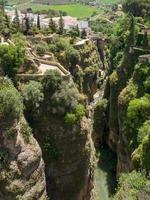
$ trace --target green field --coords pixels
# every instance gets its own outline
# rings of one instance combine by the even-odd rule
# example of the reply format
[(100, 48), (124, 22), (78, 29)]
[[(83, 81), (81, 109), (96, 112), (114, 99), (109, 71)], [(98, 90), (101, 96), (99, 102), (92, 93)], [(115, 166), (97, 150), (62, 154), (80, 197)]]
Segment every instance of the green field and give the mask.
[[(54, 0), (48, 0), (50, 1), (46, 0), (8, 0), (8, 3), (11, 4), (16, 4), (20, 3), (20, 4), (31, 1), (34, 2), (32, 1), (39, 3), (46, 4), (44, 3), (50, 2), (52, 5), (54, 1), (54, 5), (56, 1)], [(121, 1), (123, 0), (98, 0), (100, 3), (105, 4), (111, 4), (116, 3)], [(68, 4), (69, 2), (69, 0), (68, 0)]]
[(117, 3), (123, 1), (121, 0), (99, 0), (100, 3), (105, 4), (112, 4)]
[(23, 3), (25, 4), (21, 4), (16, 7), (21, 10), (25, 10), (27, 8), (32, 8), (34, 12), (37, 11), (53, 9), (53, 10), (60, 11), (60, 10), (63, 11), (67, 12), (68, 15), (79, 18), (84, 18), (89, 17), (94, 13), (92, 12), (101, 13), (102, 11), (103, 10), (96, 8), (85, 5), (78, 4), (64, 5), (58, 5), (52, 6), (41, 4), (27, 3)]
[[(79, 4), (75, 4), (57, 5), (48, 5), (44, 4), (44, 0), (43, 0), (43, 4), (38, 3), (34, 3), (33, 4), (33, 0), (10, 0), (8, 1), (10, 5), (16, 5), (17, 8), (21, 10), (26, 10), (28, 8), (32, 8), (33, 12), (40, 11), (44, 10), (47, 11), (51, 9), (58, 11), (61, 11), (59, 10), (66, 12), (68, 15), (79, 18), (85, 18), (90, 17), (95, 11), (97, 14), (102, 13), (102, 9), (94, 7), (91, 7), (87, 5)], [(103, 4), (112, 4), (122, 0), (98, 0)], [(52, 0), (51, 1), (52, 3)], [(34, 1), (35, 2), (35, 0)]]

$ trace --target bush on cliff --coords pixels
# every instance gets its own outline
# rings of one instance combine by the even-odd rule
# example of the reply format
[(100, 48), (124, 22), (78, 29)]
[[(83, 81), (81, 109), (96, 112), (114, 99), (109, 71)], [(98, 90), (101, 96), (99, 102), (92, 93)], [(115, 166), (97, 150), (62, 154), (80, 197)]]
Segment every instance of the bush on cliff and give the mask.
[(149, 199), (150, 191), (150, 181), (147, 179), (145, 177), (142, 173), (133, 171), (133, 172), (125, 174), (122, 174), (120, 178), (119, 179), (118, 190), (116, 194), (113, 199), (114, 200), (126, 200), (126, 199), (130, 200), (145, 199)]
[(108, 100), (106, 99), (101, 99), (103, 100), (99, 100), (95, 106), (94, 111), (94, 129), (98, 134), (99, 132), (103, 134), (104, 132), (104, 128), (106, 124), (106, 114), (108, 106)]
[(143, 126), (141, 126), (138, 132), (138, 141), (140, 145), (139, 145), (137, 149), (133, 152), (132, 159), (136, 167), (138, 167), (138, 168), (146, 170), (146, 172), (149, 172), (150, 170), (150, 120), (146, 120), (148, 121), (144, 122)]
[(24, 101), (24, 103), (28, 112), (37, 111), (39, 109), (41, 101), (42, 102), (44, 98), (44, 97), (42, 84), (39, 82), (34, 81), (30, 81), (30, 82), (21, 86), (21, 91)]
[(65, 123), (68, 125), (72, 125), (79, 121), (85, 114), (85, 108), (82, 104), (78, 104), (72, 112), (66, 114), (65, 119)]
[(66, 112), (70, 112), (70, 111), (74, 110), (78, 103), (79, 99), (79, 94), (78, 90), (73, 86), (75, 85), (69, 85), (64, 81), (63, 81), (59, 89), (57, 90), (56, 91), (52, 96), (51, 101), (51, 105), (55, 110), (57, 114), (62, 115), (66, 114)]
[(150, 113), (150, 95), (145, 95), (144, 97), (130, 101), (127, 112), (127, 122), (129, 133), (129, 138), (131, 139), (130, 141), (130, 145), (134, 147), (137, 147), (137, 138), (138, 130), (144, 122), (148, 119), (149, 119)]
[(57, 70), (47, 70), (43, 77), (42, 82), (44, 94), (48, 96), (53, 94), (56, 90), (58, 90), (62, 82), (62, 77), (59, 71)]
[(7, 119), (11, 118), (16, 119), (14, 118), (19, 118), (23, 111), (23, 103), (22, 98), (18, 91), (15, 88), (10, 81), (4, 78), (0, 78), (0, 119), (7, 118)]
[(0, 67), (1, 67), (3, 71), (5, 76), (7, 75), (10, 78), (14, 80), (15, 77), (19, 68), (24, 61), (25, 53), (24, 49), (21, 48), (17, 46), (13, 46), (9, 45), (10, 46), (4, 45), (0, 45)]

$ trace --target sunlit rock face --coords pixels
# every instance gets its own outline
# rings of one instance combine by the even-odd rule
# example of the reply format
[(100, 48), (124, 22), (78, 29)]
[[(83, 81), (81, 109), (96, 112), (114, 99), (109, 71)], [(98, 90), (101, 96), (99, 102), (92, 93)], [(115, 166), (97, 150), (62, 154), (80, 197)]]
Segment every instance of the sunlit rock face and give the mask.
[(15, 199), (22, 200), (47, 200), (46, 193), (46, 187), (44, 169), (44, 162), (43, 162), (41, 150), (37, 142), (33, 137), (32, 134), (28, 137), (24, 135), (25, 125), (26, 123), (24, 119), (19, 120), (6, 120), (0, 121), (0, 199), (3, 200), (17, 200)]

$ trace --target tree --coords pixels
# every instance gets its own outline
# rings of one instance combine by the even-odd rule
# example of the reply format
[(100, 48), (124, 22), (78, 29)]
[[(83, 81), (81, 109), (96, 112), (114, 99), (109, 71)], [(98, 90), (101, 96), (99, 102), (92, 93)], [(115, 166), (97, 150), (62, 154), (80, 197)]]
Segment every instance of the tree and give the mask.
[(63, 115), (74, 110), (78, 104), (79, 98), (79, 93), (77, 89), (72, 85), (66, 84), (65, 80), (64, 82), (63, 80), (61, 84), (59, 87), (52, 96), (51, 99), (51, 105), (54, 109), (55, 107), (55, 114), (59, 115)]
[(42, 78), (42, 82), (44, 93), (44, 94), (49, 96), (50, 93), (50, 95), (52, 94), (59, 88), (62, 82), (62, 77), (59, 71), (57, 70), (48, 70), (44, 75), (43, 80)]
[(26, 13), (25, 15), (25, 19), (24, 17), (25, 21), (25, 34), (27, 35), (28, 34), (31, 27), (30, 22), (30, 20), (28, 16), (27, 15)]
[(3, 36), (8, 38), (8, 36), (9, 38), (12, 30), (10, 28), (10, 21), (8, 17), (8, 16), (1, 12), (0, 13), (0, 34), (3, 35)]
[(21, 115), (23, 111), (23, 103), (22, 98), (18, 91), (15, 88), (11, 82), (11, 81), (5, 78), (0, 78), (0, 119), (7, 119), (12, 118), (10, 119), (15, 119), (21, 116)]
[(68, 33), (71, 37), (76, 38), (74, 37), (79, 37), (80, 35), (80, 33), (78, 25), (77, 26), (70, 29)]
[(43, 101), (44, 97), (42, 84), (39, 82), (34, 81), (30, 81), (29, 83), (22, 85), (21, 90), (21, 91), (24, 101), (26, 108), (27, 113), (29, 112), (33, 112), (35, 113), (36, 111), (36, 114), (40, 106), (40, 103)]
[(41, 28), (40, 21), (40, 15), (38, 13), (37, 20), (37, 27), (40, 31)]
[(63, 14), (60, 14), (59, 25), (59, 30), (58, 32), (61, 36), (64, 32), (64, 21), (62, 15)]
[(77, 50), (72, 47), (71, 47), (67, 49), (65, 53), (65, 56), (67, 61), (70, 66), (74, 66), (78, 63), (80, 59), (80, 55), (78, 51), (79, 50)]
[(0, 65), (4, 73), (4, 75), (6, 75), (14, 80), (15, 80), (15, 77), (17, 73), (18, 69), (19, 68), (22, 63), (23, 65), (25, 54), (24, 48), (20, 48), (20, 46), (13, 46), (9, 45), (9, 46), (4, 45), (0, 45)]
[(49, 26), (50, 30), (51, 28), (52, 33), (56, 33), (57, 29), (57, 28), (56, 24), (52, 18), (53, 17), (50, 17)]
[(19, 18), (18, 11), (19, 10), (15, 9), (15, 16), (13, 20), (13, 24), (14, 24), (17, 31), (21, 30), (20, 29), (20, 22)]

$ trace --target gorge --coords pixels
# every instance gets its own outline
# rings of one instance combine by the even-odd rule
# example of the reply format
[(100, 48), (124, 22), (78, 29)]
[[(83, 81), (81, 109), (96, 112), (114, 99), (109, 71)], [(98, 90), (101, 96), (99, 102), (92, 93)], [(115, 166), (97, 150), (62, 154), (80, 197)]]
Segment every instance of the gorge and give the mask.
[(104, 6), (107, 11), (102, 14), (93, 14), (89, 19), (90, 28), (81, 30), (78, 26), (65, 30), (62, 12), (60, 12), (59, 27), (55, 23), (51, 15), (48, 28), (43, 28), (40, 24), (40, 16), (38, 12), (37, 26), (31, 23), (29, 13), (25, 14), (25, 18), (21, 22), (16, 8), (15, 17), (11, 22), (4, 8), (4, 1), (0, 13), (0, 35), (1, 39), (0, 48), (0, 200), (132, 200), (150, 200), (150, 194), (150, 66), (150, 23), (149, 12), (150, 4), (149, 0), (135, 1), (125, 0), (122, 5)]

